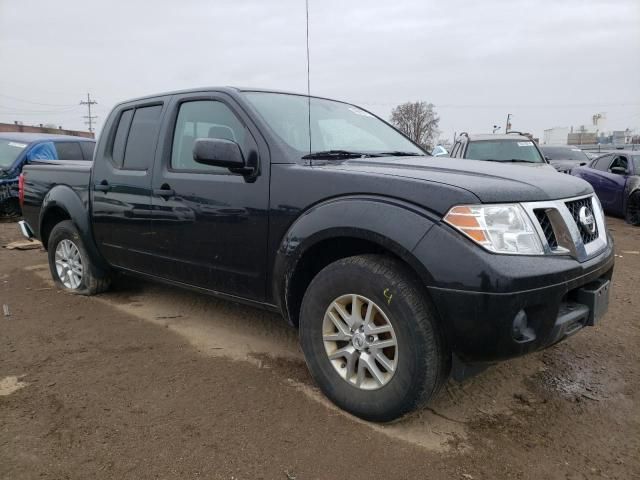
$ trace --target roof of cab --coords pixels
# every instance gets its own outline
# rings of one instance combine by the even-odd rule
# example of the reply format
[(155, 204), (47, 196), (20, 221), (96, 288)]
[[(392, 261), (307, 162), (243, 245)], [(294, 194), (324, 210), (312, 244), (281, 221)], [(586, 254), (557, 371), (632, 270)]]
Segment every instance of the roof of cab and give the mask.
[(321, 99), (330, 100), (351, 105), (348, 101), (339, 100), (326, 97), (310, 95), (310, 96), (305, 93), (293, 92), (270, 89), (266, 89), (250, 87), (242, 87), (223, 86), (219, 87), (204, 87), (178, 90), (158, 93), (124, 100), (118, 103), (113, 107), (115, 108), (132, 103), (148, 100), (152, 101), (161, 97), (176, 95), (205, 92), (218, 92), (227, 93), (231, 95), (237, 94), (243, 92), (253, 92), (272, 93), (307, 97)]
[(462, 137), (466, 136), (469, 141), (499, 140), (523, 140), (530, 141), (531, 139), (524, 135), (517, 133), (510, 133), (506, 134), (471, 134), (461, 135)]
[(66, 135), (52, 134), (38, 133), (16, 132), (0, 132), (0, 139), (18, 141), (27, 143), (31, 143), (39, 141), (53, 140), (66, 141), (79, 141), (83, 142), (87, 141), (91, 142), (95, 142), (95, 139), (83, 137)]

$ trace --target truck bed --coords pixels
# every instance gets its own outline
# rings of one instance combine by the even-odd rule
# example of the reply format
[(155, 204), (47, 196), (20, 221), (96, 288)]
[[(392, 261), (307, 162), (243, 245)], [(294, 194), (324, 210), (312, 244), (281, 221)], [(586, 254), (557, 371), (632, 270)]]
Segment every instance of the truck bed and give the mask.
[(40, 211), (44, 198), (54, 187), (61, 186), (72, 190), (81, 200), (84, 205), (88, 206), (89, 198), (89, 190), (92, 162), (67, 160), (60, 160), (53, 162), (40, 161), (24, 166), (23, 171), (25, 186), (24, 202), (22, 210), (24, 218), (34, 230), (34, 234), (39, 235), (40, 221)]

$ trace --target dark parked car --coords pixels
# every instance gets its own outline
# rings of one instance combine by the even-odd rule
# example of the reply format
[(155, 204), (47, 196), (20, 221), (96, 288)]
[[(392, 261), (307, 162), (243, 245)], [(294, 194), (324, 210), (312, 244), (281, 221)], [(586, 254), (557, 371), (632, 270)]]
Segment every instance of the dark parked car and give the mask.
[(587, 154), (578, 148), (570, 146), (543, 146), (541, 149), (545, 157), (556, 170), (563, 173), (571, 173), (572, 168), (588, 164), (591, 161)]
[(603, 155), (591, 161), (588, 165), (574, 168), (572, 172), (575, 176), (582, 178), (591, 184), (599, 199), (605, 211), (613, 215), (624, 217), (627, 222), (634, 225), (640, 225), (640, 151), (626, 151), (622, 150)]
[(540, 151), (536, 143), (526, 136), (515, 132), (507, 134), (461, 134), (456, 141), (450, 155), (453, 158), (510, 163), (514, 163), (546, 169), (550, 169), (549, 165)]
[(607, 308), (615, 255), (602, 212), (589, 184), (575, 177), (544, 169), (426, 156), (422, 149), (381, 119), (356, 106), (326, 99), (273, 92), (221, 88), (177, 92), (137, 99), (117, 105), (106, 120), (92, 165), (28, 165), (23, 173), (24, 234), (40, 238), (48, 251), (51, 274), (58, 287), (88, 296), (106, 290), (116, 271), (128, 272), (276, 311), (299, 329), (300, 341), (309, 369), (323, 392), (339, 406), (365, 419), (387, 421), (427, 403), (451, 374), (460, 379), (477, 367), (543, 349), (598, 321)]
[(13, 132), (0, 133), (0, 215), (17, 216), (20, 212), (18, 201), (18, 178), (23, 166), (28, 162), (41, 161), (56, 161), (60, 159), (71, 160), (91, 160), (95, 144), (94, 140), (74, 136)]

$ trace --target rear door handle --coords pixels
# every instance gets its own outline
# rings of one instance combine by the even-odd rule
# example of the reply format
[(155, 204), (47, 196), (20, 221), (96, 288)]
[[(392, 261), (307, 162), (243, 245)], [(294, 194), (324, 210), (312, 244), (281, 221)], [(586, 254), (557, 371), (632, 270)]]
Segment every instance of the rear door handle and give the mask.
[(175, 194), (174, 190), (169, 187), (169, 185), (165, 184), (159, 189), (154, 189), (153, 192), (154, 195), (166, 198), (169, 197), (174, 196)]
[(106, 180), (102, 180), (100, 183), (95, 185), (94, 188), (95, 191), (106, 192), (110, 190), (110, 186), (108, 182)]

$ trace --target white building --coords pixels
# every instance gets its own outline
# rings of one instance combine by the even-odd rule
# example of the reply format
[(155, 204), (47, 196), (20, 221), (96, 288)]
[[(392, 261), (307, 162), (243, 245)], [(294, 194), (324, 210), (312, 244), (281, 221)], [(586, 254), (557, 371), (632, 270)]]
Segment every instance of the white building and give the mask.
[(554, 128), (544, 130), (543, 143), (545, 145), (567, 145), (567, 141), (568, 135), (570, 131), (569, 127), (552, 127)]

